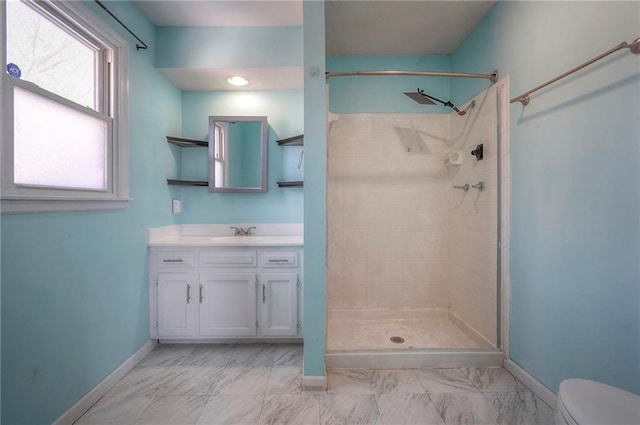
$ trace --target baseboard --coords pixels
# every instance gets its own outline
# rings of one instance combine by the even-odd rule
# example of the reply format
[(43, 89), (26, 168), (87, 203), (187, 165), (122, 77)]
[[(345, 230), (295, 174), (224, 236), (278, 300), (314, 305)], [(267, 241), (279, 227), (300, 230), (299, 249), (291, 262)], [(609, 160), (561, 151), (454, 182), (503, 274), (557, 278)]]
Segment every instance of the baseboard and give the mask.
[(128, 373), (156, 346), (156, 340), (148, 340), (145, 344), (118, 367), (88, 392), (56, 420), (52, 425), (71, 425), (76, 421), (88, 410), (121, 379)]
[(327, 380), (326, 375), (322, 376), (314, 375), (313, 376), (307, 375), (302, 375), (302, 391), (327, 391)]
[(557, 402), (557, 395), (532, 375), (510, 359), (504, 359), (504, 368), (507, 370), (525, 385), (546, 404), (551, 408), (555, 409)]
[[(327, 378), (326, 367), (324, 370), (324, 375), (302, 375), (302, 391), (327, 391)], [(303, 361), (303, 372), (304, 370), (304, 359)]]

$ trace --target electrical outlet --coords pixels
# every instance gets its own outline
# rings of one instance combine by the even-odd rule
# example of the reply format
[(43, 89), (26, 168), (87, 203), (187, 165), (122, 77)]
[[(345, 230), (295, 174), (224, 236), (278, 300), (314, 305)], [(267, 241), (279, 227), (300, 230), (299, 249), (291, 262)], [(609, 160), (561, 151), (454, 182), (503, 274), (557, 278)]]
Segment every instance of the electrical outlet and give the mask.
[(172, 201), (172, 210), (173, 214), (177, 214), (182, 212), (182, 204), (180, 200), (174, 199)]

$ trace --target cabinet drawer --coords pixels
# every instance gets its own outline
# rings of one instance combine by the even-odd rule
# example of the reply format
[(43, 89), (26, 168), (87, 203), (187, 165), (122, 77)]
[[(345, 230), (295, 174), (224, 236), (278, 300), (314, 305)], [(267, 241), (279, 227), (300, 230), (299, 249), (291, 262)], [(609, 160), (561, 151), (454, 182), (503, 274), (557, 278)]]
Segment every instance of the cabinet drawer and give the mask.
[(217, 251), (213, 252), (200, 252), (200, 267), (223, 267), (227, 268), (246, 267), (257, 267), (257, 256), (255, 251)]
[(260, 256), (260, 263), (262, 267), (267, 268), (294, 268), (298, 267), (298, 252), (262, 252)]
[(193, 252), (187, 251), (170, 251), (165, 252), (157, 252), (157, 258), (159, 267), (165, 268), (172, 267), (193, 267), (195, 257)]

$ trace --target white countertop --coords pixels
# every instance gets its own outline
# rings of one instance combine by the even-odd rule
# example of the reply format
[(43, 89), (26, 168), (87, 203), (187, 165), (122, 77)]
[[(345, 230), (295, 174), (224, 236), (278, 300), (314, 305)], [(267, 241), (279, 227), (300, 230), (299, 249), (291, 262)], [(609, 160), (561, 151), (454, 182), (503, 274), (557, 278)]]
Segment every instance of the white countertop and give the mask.
[[(239, 224), (209, 224), (187, 225), (174, 225), (148, 229), (147, 236), (148, 246), (259, 246), (303, 246), (302, 223), (285, 223), (281, 224), (263, 223), (241, 223)], [(245, 228), (256, 227), (253, 236), (233, 236), (234, 230), (229, 227), (234, 226)]]

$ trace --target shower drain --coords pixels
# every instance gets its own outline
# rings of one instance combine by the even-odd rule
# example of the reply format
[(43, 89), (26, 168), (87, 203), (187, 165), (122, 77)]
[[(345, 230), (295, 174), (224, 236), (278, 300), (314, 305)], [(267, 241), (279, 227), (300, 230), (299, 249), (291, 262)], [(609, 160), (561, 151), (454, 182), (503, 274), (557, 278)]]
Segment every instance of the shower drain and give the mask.
[(390, 339), (391, 342), (400, 344), (405, 342), (404, 338), (403, 338), (399, 336), (392, 336)]

